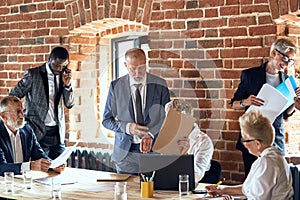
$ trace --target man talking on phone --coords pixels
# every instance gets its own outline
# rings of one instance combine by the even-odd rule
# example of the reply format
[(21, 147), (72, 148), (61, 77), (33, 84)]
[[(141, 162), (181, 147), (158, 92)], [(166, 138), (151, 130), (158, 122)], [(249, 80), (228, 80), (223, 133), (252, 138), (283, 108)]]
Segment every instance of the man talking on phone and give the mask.
[(41, 146), (45, 152), (51, 159), (55, 159), (57, 157), (65, 150), (65, 146), (64, 142), (65, 138), (65, 123), (64, 106), (69, 109), (74, 106), (74, 96), (71, 84), (71, 71), (68, 67), (69, 61), (69, 53), (64, 47), (55, 47), (51, 52), (48, 61), (41, 66), (29, 69), (25, 72), (22, 78), (15, 87), (11, 90), (10, 95), (16, 96), (20, 98), (25, 97), (25, 118), (27, 122), (32, 128)]

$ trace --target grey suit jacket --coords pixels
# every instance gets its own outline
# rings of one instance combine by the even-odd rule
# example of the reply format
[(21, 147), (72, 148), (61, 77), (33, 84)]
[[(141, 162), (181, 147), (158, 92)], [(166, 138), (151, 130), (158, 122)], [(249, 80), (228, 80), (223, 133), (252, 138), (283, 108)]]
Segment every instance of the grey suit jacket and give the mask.
[[(38, 140), (42, 139), (46, 132), (46, 127), (44, 123), (49, 107), (49, 91), (47, 74), (46, 67), (46, 63), (44, 65), (34, 68), (27, 70), (24, 74), (22, 78), (9, 94), (21, 98), (26, 97), (25, 106), (26, 110), (25, 115), (26, 120), (30, 125), (33, 129), (35, 133)], [(65, 124), (64, 105), (69, 109), (74, 106), (74, 97), (72, 88), (66, 89), (64, 84), (62, 80), (60, 81), (59, 92), (60, 96), (55, 103), (55, 106), (57, 110), (57, 116), (59, 125), (60, 135), (60, 141), (63, 145), (65, 137)]]
[[(134, 122), (134, 114), (131, 94), (129, 82), (129, 76), (128, 74), (120, 78), (111, 82), (106, 104), (103, 116), (103, 120), (102, 122), (103, 126), (115, 132), (115, 136), (114, 151), (112, 157), (112, 159), (116, 161), (120, 161), (124, 159), (128, 152), (132, 143), (133, 137), (132, 135), (126, 134), (126, 124)], [(165, 80), (151, 74), (147, 73), (146, 85), (147, 83), (146, 103), (144, 112), (144, 116), (145, 126), (149, 127), (149, 131), (154, 135), (154, 143), (162, 124), (165, 117), (165, 112), (164, 107), (166, 103), (170, 101), (169, 91)]]

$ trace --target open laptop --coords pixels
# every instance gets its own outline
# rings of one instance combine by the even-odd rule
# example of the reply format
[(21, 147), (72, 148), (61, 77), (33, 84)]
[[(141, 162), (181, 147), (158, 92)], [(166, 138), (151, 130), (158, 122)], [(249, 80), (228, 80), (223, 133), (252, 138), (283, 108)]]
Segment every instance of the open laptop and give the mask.
[(189, 189), (190, 191), (195, 189), (194, 166), (194, 155), (172, 155), (150, 154), (141, 154), (139, 158), (140, 172), (144, 174), (148, 177), (151, 177), (153, 171), (155, 171), (155, 175), (153, 180), (154, 182), (154, 189), (159, 190), (178, 190), (179, 186), (179, 178), (178, 178), (180, 174), (189, 174)]

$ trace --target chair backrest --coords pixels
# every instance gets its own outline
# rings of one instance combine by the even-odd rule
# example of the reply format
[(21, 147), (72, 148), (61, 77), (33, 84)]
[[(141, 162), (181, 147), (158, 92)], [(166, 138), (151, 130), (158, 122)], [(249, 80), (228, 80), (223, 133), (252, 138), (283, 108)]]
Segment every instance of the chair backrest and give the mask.
[(214, 160), (211, 160), (211, 168), (214, 169), (214, 170), (216, 174), (217, 179), (220, 180), (222, 179), (222, 170), (221, 165), (218, 161)]
[(218, 161), (214, 160), (211, 160), (211, 165), (209, 171), (206, 171), (204, 177), (198, 182), (205, 183), (215, 184), (222, 179), (222, 170), (221, 165)]
[(299, 165), (295, 166), (296, 165), (290, 165), (291, 175), (292, 173), (293, 183), (294, 195), (293, 200), (300, 200), (300, 167)]

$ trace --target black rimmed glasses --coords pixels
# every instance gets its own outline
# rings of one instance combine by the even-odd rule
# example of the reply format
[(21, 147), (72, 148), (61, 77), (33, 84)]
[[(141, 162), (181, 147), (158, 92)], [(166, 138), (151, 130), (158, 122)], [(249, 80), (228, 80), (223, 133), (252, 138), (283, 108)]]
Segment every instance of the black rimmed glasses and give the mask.
[(282, 61), (286, 63), (288, 63), (289, 66), (291, 66), (295, 64), (295, 60), (288, 57), (288, 56), (277, 49), (275, 49), (276, 51), (277, 52), (282, 55)]
[(258, 139), (246, 139), (248, 140), (241, 138), (241, 142), (244, 143), (248, 143), (256, 140)]

